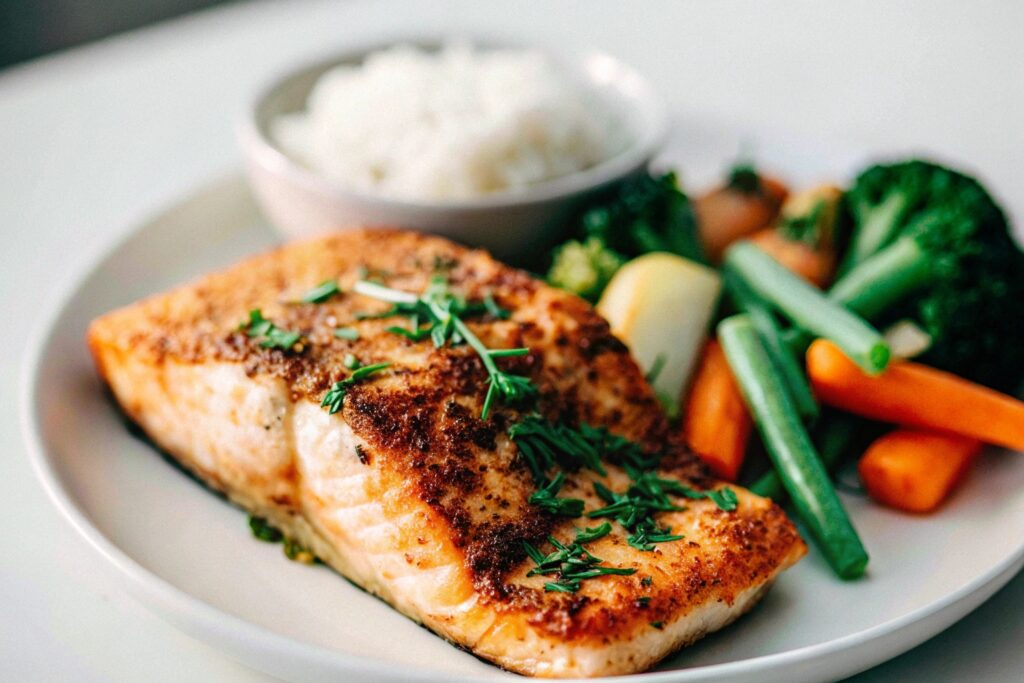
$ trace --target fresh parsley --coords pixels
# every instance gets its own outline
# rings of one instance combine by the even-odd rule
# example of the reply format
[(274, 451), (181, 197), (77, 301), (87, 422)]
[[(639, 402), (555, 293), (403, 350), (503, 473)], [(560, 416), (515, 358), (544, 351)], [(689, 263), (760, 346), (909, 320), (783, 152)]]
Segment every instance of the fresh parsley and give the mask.
[(328, 280), (321, 283), (314, 288), (308, 291), (302, 296), (300, 300), (305, 303), (310, 303), (317, 304), (325, 302), (334, 296), (341, 293), (337, 280)]
[(260, 309), (254, 309), (249, 312), (249, 319), (247, 323), (243, 323), (240, 327), (251, 338), (261, 338), (260, 347), (265, 348), (276, 348), (284, 350), (292, 350), (302, 337), (300, 333), (281, 329), (268, 320), (264, 318)]
[(335, 382), (322, 399), (321, 406), (327, 409), (329, 414), (334, 414), (341, 410), (348, 389), (358, 382), (367, 377), (390, 367), (391, 363), (385, 362), (362, 366), (356, 358), (350, 355), (346, 357), (345, 362), (346, 366), (353, 370), (350, 376), (342, 380)]
[(536, 566), (528, 572), (528, 576), (540, 575), (551, 576), (556, 580), (544, 583), (545, 590), (551, 592), (576, 593), (580, 588), (583, 580), (606, 575), (630, 575), (637, 571), (633, 568), (601, 566), (603, 560), (593, 555), (582, 546), (609, 534), (612, 527), (606, 522), (596, 528), (579, 530), (574, 541), (567, 545), (550, 536), (546, 539), (556, 550), (546, 555), (529, 543), (524, 542), (524, 549)]
[(488, 313), (496, 317), (508, 315), (489, 296), (481, 304), (471, 304), (451, 292), (443, 276), (434, 276), (423, 293), (418, 295), (387, 287), (379, 283), (363, 280), (356, 283), (354, 291), (365, 296), (391, 303), (393, 307), (382, 313), (361, 316), (367, 318), (407, 317), (411, 323), (409, 328), (394, 326), (389, 331), (406, 337), (414, 341), (420, 341), (429, 337), (436, 348), (464, 343), (472, 347), (480, 358), (488, 374), (488, 388), (481, 411), (481, 419), (487, 419), (495, 399), (507, 404), (514, 404), (536, 395), (536, 387), (529, 378), (502, 371), (495, 362), (497, 358), (528, 355), (529, 348), (491, 350), (486, 347), (464, 321), (465, 316)]
[(342, 327), (340, 328), (336, 328), (333, 333), (336, 338), (352, 341), (358, 340), (360, 337), (359, 331), (353, 327)]

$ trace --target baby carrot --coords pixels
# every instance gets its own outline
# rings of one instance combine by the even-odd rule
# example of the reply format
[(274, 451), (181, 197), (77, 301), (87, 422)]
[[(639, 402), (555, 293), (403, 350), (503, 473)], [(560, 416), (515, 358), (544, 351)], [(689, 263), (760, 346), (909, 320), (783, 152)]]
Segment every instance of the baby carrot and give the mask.
[(692, 450), (707, 463), (716, 476), (728, 481), (735, 481), (743, 462), (753, 423), (719, 342), (713, 339), (706, 346), (684, 410), (683, 425), (684, 438)]
[(1024, 449), (1024, 402), (940, 370), (908, 361), (893, 362), (883, 374), (873, 377), (866, 374), (833, 343), (820, 339), (812, 344), (807, 353), (807, 367), (812, 386), (818, 399), (824, 403), (858, 415), (882, 421), (953, 433), (985, 442), (1019, 450)]
[(878, 502), (890, 507), (910, 512), (925, 513), (932, 511), (941, 503), (961, 480), (980, 451), (983, 444), (976, 440), (956, 435), (910, 429), (898, 429), (874, 441), (859, 461), (858, 470), (862, 481), (869, 495)]

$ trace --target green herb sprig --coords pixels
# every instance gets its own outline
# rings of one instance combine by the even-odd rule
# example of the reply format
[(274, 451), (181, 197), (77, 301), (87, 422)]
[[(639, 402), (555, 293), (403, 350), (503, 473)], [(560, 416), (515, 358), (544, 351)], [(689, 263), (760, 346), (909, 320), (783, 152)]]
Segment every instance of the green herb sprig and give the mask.
[(600, 566), (603, 560), (594, 556), (584, 548), (585, 544), (606, 536), (611, 530), (611, 525), (606, 522), (597, 527), (588, 529), (578, 530), (574, 541), (567, 546), (550, 535), (547, 540), (556, 550), (546, 555), (528, 542), (523, 543), (526, 552), (536, 565), (527, 575), (532, 576), (536, 575), (553, 576), (555, 580), (544, 583), (545, 590), (551, 592), (576, 593), (580, 588), (583, 580), (606, 575), (630, 575), (636, 572), (634, 568)]
[(276, 348), (284, 350), (292, 350), (302, 337), (300, 333), (281, 329), (268, 320), (264, 318), (260, 309), (254, 309), (249, 312), (249, 321), (241, 324), (240, 329), (244, 330), (249, 338), (262, 338), (259, 345), (263, 348)]
[(346, 356), (345, 365), (353, 370), (350, 376), (342, 380), (335, 382), (322, 399), (321, 406), (327, 409), (329, 414), (334, 414), (341, 410), (348, 389), (358, 382), (391, 366), (390, 362), (385, 362), (362, 366), (355, 357), (351, 356), (352, 361)]
[(537, 389), (529, 378), (502, 371), (495, 362), (497, 358), (528, 355), (528, 348), (504, 349), (488, 349), (463, 320), (464, 316), (487, 313), (500, 318), (507, 317), (508, 313), (499, 307), (490, 296), (481, 303), (472, 305), (451, 292), (443, 276), (434, 276), (425, 291), (419, 296), (362, 279), (354, 285), (354, 291), (365, 296), (391, 303), (392, 307), (383, 313), (360, 316), (380, 318), (404, 316), (410, 319), (410, 328), (390, 327), (388, 331), (405, 336), (416, 342), (429, 337), (438, 349), (448, 344), (455, 345), (467, 343), (479, 356), (488, 374), (488, 389), (481, 411), (481, 418), (486, 420), (496, 399), (508, 404), (514, 404), (535, 396)]

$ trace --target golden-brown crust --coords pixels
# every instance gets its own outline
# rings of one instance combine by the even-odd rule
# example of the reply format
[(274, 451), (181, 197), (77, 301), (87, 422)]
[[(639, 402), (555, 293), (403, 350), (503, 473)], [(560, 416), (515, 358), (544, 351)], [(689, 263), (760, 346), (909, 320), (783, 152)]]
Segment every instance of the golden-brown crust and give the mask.
[[(505, 430), (523, 411), (500, 405), (488, 421), (478, 419), (488, 377), (477, 356), (465, 346), (436, 349), (429, 341), (413, 342), (386, 329), (405, 320), (357, 319), (356, 313), (382, 312), (388, 305), (351, 293), (352, 284), (366, 272), (401, 290), (419, 293), (440, 266), (454, 291), (474, 300), (488, 294), (513, 313), (508, 321), (479, 316), (470, 325), (490, 348), (530, 347), (530, 356), (500, 360), (504, 368), (530, 376), (541, 392), (537, 409), (551, 419), (600, 425), (666, 454), (666, 473), (702, 488), (712, 484), (702, 466), (674, 437), (636, 363), (600, 316), (584, 301), (541, 284), (523, 272), (499, 264), (483, 252), (464, 249), (442, 239), (406, 232), (361, 229), (285, 247), (97, 320), (90, 331), (90, 344), (129, 350), (136, 359), (150, 364), (228, 362), (241, 364), (250, 376), (269, 376), (285, 381), (294, 401), (320, 399), (333, 382), (350, 375), (342, 360), (351, 353), (365, 363), (391, 361), (390, 370), (349, 389), (341, 416), (364, 444), (359, 459), (402, 483), (442, 519), (481, 597), (503, 611), (522, 612), (532, 626), (564, 639), (610, 638), (674, 618), (709, 599), (728, 602), (754, 583), (768, 579), (803, 553), (803, 544), (781, 509), (745, 493), (739, 512), (726, 514), (704, 500), (664, 519), (700, 541), (660, 544), (655, 552), (641, 553), (627, 546), (621, 529), (594, 544), (593, 553), (617, 565), (636, 567), (637, 574), (587, 582), (579, 595), (545, 593), (542, 577), (528, 577), (522, 542), (541, 544), (549, 533), (570, 540), (573, 523), (550, 515), (527, 501), (535, 487)], [(238, 328), (255, 307), (281, 328), (303, 333), (300, 351), (265, 350)], [(303, 293), (325, 280), (338, 278), (344, 293), (322, 304), (295, 303)], [(564, 494), (586, 499), (590, 508), (599, 506), (591, 486), (597, 475), (583, 471), (570, 476)], [(341, 326), (358, 328), (359, 340), (339, 340), (332, 331)], [(650, 586), (640, 579), (656, 575)]]

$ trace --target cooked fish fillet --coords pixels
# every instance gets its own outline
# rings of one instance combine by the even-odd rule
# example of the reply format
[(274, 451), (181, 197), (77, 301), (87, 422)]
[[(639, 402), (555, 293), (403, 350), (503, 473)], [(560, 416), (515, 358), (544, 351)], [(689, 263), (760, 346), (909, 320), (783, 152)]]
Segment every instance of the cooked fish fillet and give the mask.
[[(664, 454), (661, 474), (700, 489), (718, 485), (672, 434), (647, 383), (626, 349), (587, 303), (475, 252), (438, 238), (400, 231), (353, 231), (280, 248), (170, 292), (104, 315), (92, 324), (87, 337), (98, 368), (124, 410), (159, 445), (209, 485), (308, 548), (343, 575), (447, 639), (509, 670), (544, 677), (593, 676), (642, 671), (676, 650), (724, 626), (752, 607), (779, 573), (807, 551), (793, 525), (775, 504), (738, 488), (739, 508), (727, 513), (708, 500), (685, 501), (685, 511), (658, 513), (657, 522), (686, 537), (643, 552), (628, 545), (622, 526), (586, 547), (609, 566), (636, 568), (636, 573), (586, 579), (577, 594), (545, 591), (546, 576), (526, 576), (533, 564), (524, 551), (524, 540), (548, 552), (547, 535), (569, 543), (581, 521), (552, 516), (527, 500), (537, 487), (506, 430), (526, 411), (498, 404), (488, 420), (479, 419), (488, 376), (475, 353), (465, 345), (436, 348), (428, 341), (414, 342), (386, 330), (396, 319), (357, 319), (356, 312), (383, 312), (387, 304), (350, 292), (354, 281), (367, 273), (398, 289), (420, 293), (438, 268), (446, 274), (453, 290), (472, 300), (491, 294), (511, 318), (472, 317), (470, 328), (491, 348), (530, 347), (530, 355), (500, 360), (505, 369), (529, 376), (539, 388), (538, 410), (550, 419), (601, 426)], [(367, 363), (391, 361), (392, 367), (351, 387), (340, 412), (330, 415), (319, 403), (333, 382), (350, 374), (342, 362), (348, 353)], [(239, 327), (254, 307), (281, 329), (302, 332), (302, 342), (290, 351), (262, 348)], [(585, 499), (588, 510), (603, 505), (593, 492), (596, 479), (619, 491), (629, 484), (624, 470), (610, 463), (604, 478), (587, 469), (569, 474), (561, 495)], [(295, 303), (305, 291), (330, 278), (339, 278), (343, 293), (322, 304)], [(359, 329), (357, 340), (338, 339), (332, 332), (341, 325)]]

